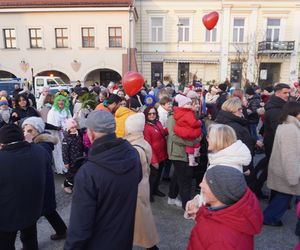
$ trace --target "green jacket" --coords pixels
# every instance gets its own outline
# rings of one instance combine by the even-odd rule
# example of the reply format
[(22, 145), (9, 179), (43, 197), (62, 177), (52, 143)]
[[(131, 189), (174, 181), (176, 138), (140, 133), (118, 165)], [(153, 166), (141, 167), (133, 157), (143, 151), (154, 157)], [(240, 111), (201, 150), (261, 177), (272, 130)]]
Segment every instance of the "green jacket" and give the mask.
[(175, 119), (174, 121), (173, 113), (170, 113), (168, 117), (167, 124), (168, 131), (169, 135), (168, 136), (167, 143), (168, 155), (170, 160), (174, 160), (188, 162), (188, 159), (187, 154), (185, 151), (185, 146), (192, 146), (197, 143), (195, 142), (197, 141), (191, 141), (185, 140), (179, 137), (175, 134), (173, 129), (175, 124)]

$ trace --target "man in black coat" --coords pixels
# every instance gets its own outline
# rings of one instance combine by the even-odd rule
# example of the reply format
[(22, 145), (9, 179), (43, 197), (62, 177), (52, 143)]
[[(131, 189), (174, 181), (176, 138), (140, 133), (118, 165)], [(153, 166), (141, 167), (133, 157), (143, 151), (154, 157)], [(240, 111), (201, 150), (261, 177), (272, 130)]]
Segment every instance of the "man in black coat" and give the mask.
[(87, 161), (79, 170), (75, 177), (74, 193), (70, 219), (70, 224), (64, 249), (69, 250), (74, 249), (81, 250), (132, 250), (133, 236), (135, 215), (138, 185), (141, 179), (142, 175), (139, 156), (136, 150), (127, 141), (120, 138), (116, 138), (115, 131), (115, 120), (111, 113), (103, 110), (97, 110), (89, 114), (86, 123), (88, 130), (88, 135), (92, 144)]
[(267, 178), (269, 160), (271, 156), (273, 144), (277, 127), (278, 127), (280, 118), (282, 114), (282, 108), (289, 99), (290, 91), (290, 86), (281, 82), (274, 86), (275, 94), (271, 96), (269, 101), (266, 103), (265, 108), (264, 134), (264, 140), (265, 152), (266, 156), (257, 164), (256, 168), (256, 172), (262, 169), (263, 170), (258, 179), (255, 186), (256, 191), (255, 192), (257, 196), (263, 198), (267, 198), (263, 194), (261, 190), (262, 187)]
[(0, 249), (6, 250), (15, 249), (14, 245), (17, 233), (20, 229), (21, 233), (21, 240), (23, 244), (23, 249), (37, 250), (38, 248), (36, 223), (41, 215), (43, 205), (45, 185), (47, 160), (48, 159), (46, 151), (38, 145), (28, 143), (24, 141), (23, 131), (18, 126), (14, 125), (4, 125), (0, 130), (0, 220)]

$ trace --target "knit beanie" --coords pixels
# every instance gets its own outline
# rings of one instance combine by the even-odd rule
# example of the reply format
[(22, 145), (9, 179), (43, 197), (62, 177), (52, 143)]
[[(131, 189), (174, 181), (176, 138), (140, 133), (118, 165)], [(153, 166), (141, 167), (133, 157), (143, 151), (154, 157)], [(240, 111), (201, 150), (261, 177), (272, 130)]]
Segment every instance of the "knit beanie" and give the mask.
[(125, 124), (125, 129), (126, 129), (128, 133), (141, 133), (144, 131), (145, 121), (145, 115), (142, 113), (138, 113), (131, 115), (126, 119)]
[(182, 107), (187, 104), (190, 103), (192, 103), (192, 100), (189, 98), (185, 96), (179, 94), (175, 96), (175, 100), (178, 104), (178, 107)]
[(94, 110), (89, 114), (87, 119), (86, 122), (86, 127), (94, 131), (94, 132), (98, 132), (102, 133), (109, 134), (115, 133), (116, 125), (114, 116), (111, 113), (104, 110)]
[(245, 94), (249, 95), (253, 96), (251, 95), (255, 95), (255, 91), (252, 87), (248, 87), (247, 89), (246, 87)]
[(205, 177), (208, 185), (215, 196), (219, 201), (226, 205), (231, 205), (240, 200), (246, 191), (247, 185), (244, 177), (242, 173), (238, 170), (232, 167), (228, 166), (217, 165), (207, 170)]
[(24, 139), (24, 135), (22, 129), (18, 126), (14, 124), (4, 124), (0, 129), (0, 143), (2, 144), (6, 144), (14, 142), (23, 141)]
[(226, 83), (222, 83), (218, 85), (218, 88), (225, 92), (226, 91), (228, 86), (227, 85)]
[(70, 118), (66, 120), (66, 128), (68, 132), (71, 128), (76, 127), (77, 129), (77, 122), (72, 118)]
[(8, 102), (6, 98), (4, 97), (2, 97), (0, 101), (0, 106), (4, 105), (8, 105)]
[(195, 91), (191, 90), (187, 93), (187, 97), (191, 99), (198, 99), (198, 95)]
[(24, 126), (26, 125), (30, 125), (36, 129), (39, 133), (43, 133), (45, 129), (45, 124), (42, 118), (38, 117), (30, 117), (26, 119), (25, 119), (22, 124), (22, 128), (26, 127)]

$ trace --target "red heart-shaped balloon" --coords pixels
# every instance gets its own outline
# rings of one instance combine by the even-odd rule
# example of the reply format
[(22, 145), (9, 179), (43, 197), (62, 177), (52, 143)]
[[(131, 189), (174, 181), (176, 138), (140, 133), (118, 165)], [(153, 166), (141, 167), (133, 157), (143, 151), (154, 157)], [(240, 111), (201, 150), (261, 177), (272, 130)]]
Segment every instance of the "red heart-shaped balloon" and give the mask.
[(132, 71), (128, 71), (124, 76), (122, 80), (122, 84), (125, 92), (129, 97), (133, 96), (139, 92), (142, 88), (144, 83), (144, 78), (140, 73)]
[(204, 16), (203, 15), (202, 21), (204, 25), (207, 28), (205, 29), (211, 30), (215, 27), (218, 21), (219, 17), (219, 16), (218, 12), (214, 11), (210, 13)]

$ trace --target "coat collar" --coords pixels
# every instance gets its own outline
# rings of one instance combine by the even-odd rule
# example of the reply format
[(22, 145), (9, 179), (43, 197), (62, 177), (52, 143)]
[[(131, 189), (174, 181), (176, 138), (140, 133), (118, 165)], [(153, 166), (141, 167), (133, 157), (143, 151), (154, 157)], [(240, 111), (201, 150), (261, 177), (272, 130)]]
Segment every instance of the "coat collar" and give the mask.
[(289, 124), (293, 124), (297, 126), (299, 129), (300, 127), (300, 122), (296, 117), (292, 116), (289, 115), (286, 120), (285, 123)]

